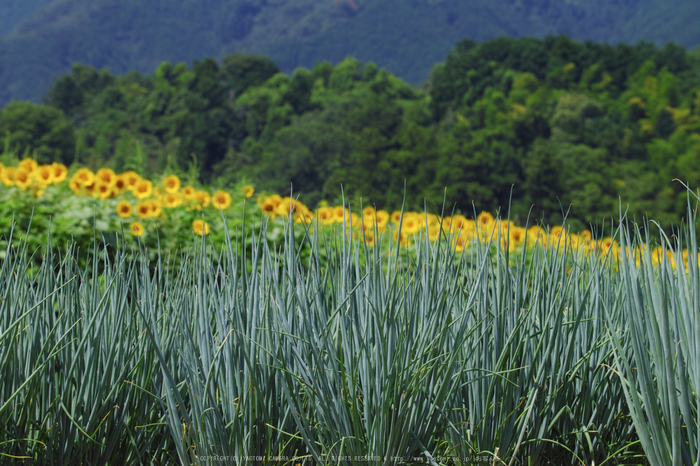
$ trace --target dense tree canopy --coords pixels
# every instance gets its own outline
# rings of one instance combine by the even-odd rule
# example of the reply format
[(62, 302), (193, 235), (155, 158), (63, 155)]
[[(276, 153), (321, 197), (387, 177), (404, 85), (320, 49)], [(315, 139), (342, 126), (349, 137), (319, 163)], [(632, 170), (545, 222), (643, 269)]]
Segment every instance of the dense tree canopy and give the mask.
[(234, 53), (220, 62), (207, 58), (191, 66), (163, 62), (150, 77), (134, 72), (120, 77), (79, 64), (55, 81), (42, 106), (14, 101), (0, 112), (0, 129), (6, 151), (98, 167), (107, 164), (119, 169), (198, 171), (201, 181), (221, 185), (243, 180), (255, 183), (258, 188), (287, 194), (291, 188), (310, 205), (322, 200), (337, 201), (342, 189), (346, 197), (392, 209), (400, 207), (405, 194), (408, 207), (440, 209), (446, 189), (448, 206), (457, 205), (462, 211), (511, 209), (511, 217), (558, 223), (566, 212), (578, 227), (617, 218), (620, 202), (637, 219), (647, 215), (667, 224), (679, 221), (686, 208), (685, 188), (674, 177), (697, 187), (700, 174), (700, 53), (671, 44), (661, 48), (645, 43), (615, 46), (575, 42), (563, 36), (540, 39), (501, 38), (486, 42), (461, 41), (443, 63), (435, 66), (426, 87), (420, 90), (372, 64), (348, 58), (334, 66), (327, 62), (286, 75), (268, 58)]

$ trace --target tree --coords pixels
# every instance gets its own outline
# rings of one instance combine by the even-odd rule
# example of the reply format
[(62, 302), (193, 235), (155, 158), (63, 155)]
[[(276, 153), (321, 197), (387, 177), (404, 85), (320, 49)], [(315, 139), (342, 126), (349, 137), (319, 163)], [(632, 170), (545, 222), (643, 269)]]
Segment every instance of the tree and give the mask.
[(662, 109), (657, 113), (655, 125), (655, 132), (660, 138), (666, 139), (673, 134), (676, 128), (672, 113), (666, 109)]
[(72, 163), (75, 149), (75, 139), (74, 128), (67, 120), (61, 110), (53, 107), (36, 105), (28, 102), (20, 102), (16, 101), (10, 103), (0, 111), (0, 133), (11, 150), (19, 154), (27, 152), (39, 162), (44, 164), (58, 161), (67, 164)]
[(267, 57), (255, 55), (246, 55), (238, 53), (235, 53), (224, 56), (221, 71), (224, 88), (229, 92), (228, 99), (232, 100), (250, 87), (260, 85), (276, 74), (280, 71), (279, 67)]

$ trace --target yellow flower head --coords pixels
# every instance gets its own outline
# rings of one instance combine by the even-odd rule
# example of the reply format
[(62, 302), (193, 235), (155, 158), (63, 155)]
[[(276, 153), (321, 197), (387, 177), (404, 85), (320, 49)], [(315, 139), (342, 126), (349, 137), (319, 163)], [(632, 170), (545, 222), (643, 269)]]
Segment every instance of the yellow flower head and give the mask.
[(38, 167), (38, 163), (34, 159), (30, 158), (26, 158), (19, 162), (18, 167), (19, 168), (24, 169), (27, 173), (31, 173)]
[(26, 171), (22, 168), (18, 168), (15, 173), (15, 184), (23, 190), (30, 186), (31, 180), (31, 173)]
[(16, 174), (17, 170), (13, 167), (5, 167), (2, 174), (2, 179), (3, 183), (7, 186), (16, 186)]
[(120, 175), (124, 180), (126, 190), (127, 189), (133, 189), (136, 185), (141, 179), (140, 175), (133, 171), (130, 170), (125, 172)]
[(111, 187), (116, 183), (116, 176), (117, 176), (113, 170), (109, 168), (100, 168), (95, 174), (96, 179), (101, 182)]
[(230, 206), (232, 202), (231, 195), (227, 192), (222, 190), (218, 190), (211, 198), (211, 202), (214, 208), (224, 210)]
[(363, 240), (367, 246), (373, 246), (374, 244), (374, 232), (371, 230), (365, 230), (362, 234), (362, 238)]
[(326, 226), (332, 224), (335, 220), (334, 216), (333, 209), (329, 207), (321, 207), (317, 209), (316, 216), (322, 225)]
[(276, 207), (276, 214), (288, 218), (290, 214), (290, 210), (294, 211), (294, 207), (295, 201), (288, 196), (285, 196)]
[(204, 235), (208, 235), (210, 230), (209, 225), (208, 223), (200, 219), (201, 220), (196, 220), (192, 222), (192, 226), (194, 233), (200, 236)]
[(145, 179), (141, 179), (135, 184), (132, 190), (133, 195), (138, 199), (142, 200), (147, 198), (151, 196), (153, 188), (151, 181)]
[(66, 178), (68, 173), (68, 169), (64, 164), (60, 163), (54, 162), (51, 166), (54, 175), (53, 179), (53, 183), (56, 184), (62, 183)]
[(194, 200), (195, 198), (196, 190), (193, 186), (187, 185), (189, 186), (185, 186), (182, 190), (182, 194), (185, 198), (187, 200)]
[(166, 195), (163, 201), (164, 207), (168, 208), (172, 208), (179, 207), (182, 203), (182, 194), (175, 192), (177, 193), (171, 193)]
[(454, 234), (452, 241), (456, 251), (460, 252), (467, 248), (469, 244), (469, 239), (464, 235), (460, 233), (458, 233)]
[(408, 234), (414, 234), (420, 232), (421, 224), (419, 215), (413, 214), (405, 214), (403, 218), (402, 225), (402, 233), (404, 232)]
[(278, 203), (270, 196), (266, 196), (262, 198), (258, 198), (258, 202), (262, 211), (272, 219), (276, 218), (276, 210)]
[(77, 180), (83, 187), (87, 187), (95, 182), (95, 178), (94, 174), (90, 169), (86, 168), (79, 168), (74, 174), (71, 179)]
[(83, 186), (83, 192), (87, 195), (94, 197), (98, 197), (98, 195), (96, 192), (96, 188), (97, 186), (95, 182), (90, 183), (90, 184)]
[(375, 219), (377, 225), (380, 229), (386, 226), (390, 218), (388, 212), (384, 210), (380, 210), (376, 212)]
[(144, 234), (145, 230), (144, 225), (137, 221), (135, 221), (130, 224), (129, 229), (134, 236), (139, 237), (140, 237)]
[(257, 198), (257, 202), (263, 211), (267, 211), (263, 207), (266, 203), (268, 206), (272, 205), (272, 211), (274, 211), (280, 203), (282, 201), (282, 197), (277, 194), (273, 194), (268, 196), (261, 196)]
[(32, 178), (40, 187), (45, 187), (54, 182), (54, 171), (52, 165), (41, 165), (35, 169), (32, 173)]
[(116, 209), (117, 213), (118, 216), (122, 218), (126, 218), (130, 217), (133, 213), (133, 208), (131, 204), (127, 201), (120, 201), (117, 205)]
[(161, 204), (159, 201), (155, 200), (149, 200), (151, 201), (147, 201), (149, 206), (150, 212), (150, 216), (153, 217), (158, 217), (162, 213), (162, 209)]
[(138, 218), (145, 219), (151, 217), (151, 207), (149, 202), (145, 201), (141, 201), (136, 204), (135, 208), (136, 214), (140, 217)]
[(527, 229), (520, 227), (514, 227), (509, 230), (509, 240), (513, 243), (514, 247), (519, 248), (523, 246), (527, 237)]
[(347, 209), (343, 206), (337, 206), (333, 208), (334, 218), (335, 222), (339, 223), (343, 223), (344, 219), (349, 222), (350, 220), (350, 213), (348, 209)]
[(393, 230), (393, 240), (394, 242), (398, 241), (400, 246), (406, 248), (410, 245), (410, 240), (408, 235), (403, 231), (401, 231), (401, 233), (400, 238), (398, 234), (398, 229)]
[(482, 211), (477, 217), (476, 221), (481, 231), (482, 230), (491, 230), (493, 226), (495, 221), (493, 216), (488, 212)]
[(210, 205), (211, 199), (209, 195), (206, 191), (202, 190), (197, 190), (195, 193), (194, 199), (196, 203), (194, 207), (198, 210), (200, 210)]
[(108, 198), (112, 197), (112, 185), (109, 184), (99, 179), (95, 184), (95, 188), (93, 193), (93, 197), (97, 197), (102, 200), (108, 199)]
[(242, 194), (247, 198), (249, 198), (253, 196), (254, 192), (254, 187), (250, 185), (244, 185), (241, 189)]
[(113, 191), (117, 194), (120, 194), (124, 192), (127, 188), (127, 182), (124, 176), (122, 175), (116, 175), (115, 178), (115, 182), (113, 187)]
[(82, 184), (76, 179), (71, 178), (69, 182), (69, 187), (74, 194), (74, 195), (79, 196), (83, 195), (84, 193), (84, 188)]
[(168, 176), (164, 178), (162, 182), (166, 192), (170, 194), (179, 191), (181, 186), (181, 182), (178, 176), (173, 174)]
[(617, 242), (611, 238), (607, 237), (602, 240), (600, 244), (600, 253), (606, 255), (609, 251), (614, 256), (618, 255), (619, 251), (619, 246)]

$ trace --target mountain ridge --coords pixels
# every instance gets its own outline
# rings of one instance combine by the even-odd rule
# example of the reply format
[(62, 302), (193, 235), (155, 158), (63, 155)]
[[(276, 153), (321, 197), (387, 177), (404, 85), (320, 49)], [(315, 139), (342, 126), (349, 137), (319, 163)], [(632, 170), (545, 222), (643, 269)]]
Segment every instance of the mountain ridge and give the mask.
[(413, 84), (424, 83), (435, 64), (443, 61), (456, 42), (465, 38), (481, 41), (504, 35), (515, 37), (565, 34), (575, 39), (614, 43), (644, 40), (658, 44), (673, 41), (690, 48), (700, 44), (700, 31), (686, 19), (700, 16), (700, 3), (687, 0), (660, 2), (656, 0), (578, 1), (522, 0), (356, 0), (325, 2), (306, 0), (209, 0), (205, 2), (186, 0), (153, 0), (146, 3), (134, 0), (25, 0), (25, 3), (9, 0), (0, 7), (0, 17), (15, 19), (14, 25), (0, 23), (0, 68), (0, 106), (13, 99), (39, 101), (57, 75), (68, 72), (72, 63), (79, 62), (123, 74), (133, 70), (149, 74), (163, 61), (190, 63), (208, 57), (220, 58), (227, 53), (239, 52), (269, 55), (286, 74), (298, 67), (310, 68), (319, 61), (338, 62), (347, 56), (353, 56), (364, 62), (372, 61)]

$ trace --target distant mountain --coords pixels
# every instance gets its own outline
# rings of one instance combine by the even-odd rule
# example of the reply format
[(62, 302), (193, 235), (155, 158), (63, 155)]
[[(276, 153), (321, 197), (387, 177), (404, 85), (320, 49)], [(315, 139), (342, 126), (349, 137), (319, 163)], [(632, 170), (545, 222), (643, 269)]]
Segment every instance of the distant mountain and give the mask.
[(700, 2), (694, 0), (281, 0), (3, 0), (0, 5), (0, 106), (13, 99), (39, 101), (56, 77), (69, 70), (73, 63), (80, 62), (122, 74), (132, 70), (149, 74), (162, 61), (190, 63), (208, 56), (218, 57), (236, 51), (269, 55), (286, 73), (300, 66), (311, 68), (318, 61), (327, 60), (336, 63), (350, 54), (362, 61), (372, 61), (412, 83), (418, 84), (426, 80), (432, 66), (443, 60), (457, 41), (466, 38), (481, 41), (501, 35), (542, 37), (548, 34), (566, 34), (575, 39), (610, 43), (647, 41), (659, 44), (672, 41), (691, 48), (700, 44), (700, 29), (695, 18), (700, 18)]
[(0, 37), (9, 33), (19, 24), (28, 17), (53, 1), (54, 0), (3, 0), (0, 4)]

